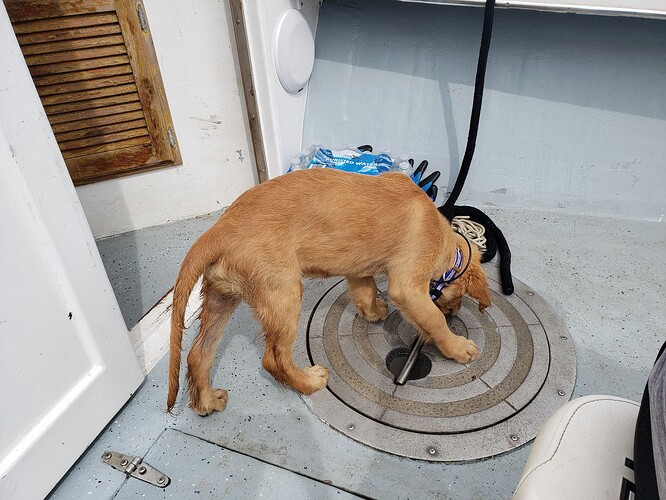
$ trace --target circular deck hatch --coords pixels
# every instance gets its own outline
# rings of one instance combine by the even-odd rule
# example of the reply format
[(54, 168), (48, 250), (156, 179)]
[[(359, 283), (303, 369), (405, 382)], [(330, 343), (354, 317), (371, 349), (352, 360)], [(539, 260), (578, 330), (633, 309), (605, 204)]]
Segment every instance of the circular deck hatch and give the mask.
[[(316, 414), (334, 428), (356, 440), (378, 449), (401, 456), (436, 461), (455, 461), (484, 458), (510, 450), (531, 440), (548, 417), (572, 395), (576, 374), (574, 349), (565, 326), (543, 299), (527, 286), (515, 280), (515, 294), (503, 296), (499, 283), (489, 278), (493, 306), (480, 313), (476, 302), (466, 297), (458, 316), (448, 320), (453, 332), (473, 339), (479, 347), (479, 357), (473, 362), (463, 365), (444, 358), (434, 345), (426, 345), (423, 350), (419, 377), (400, 386), (394, 384), (394, 375), (390, 370), (393, 358), (410, 347), (418, 332), (390, 305), (390, 315), (384, 322), (369, 323), (358, 316), (343, 281), (316, 284), (306, 289), (299, 345), (308, 347), (297, 354), (302, 364), (319, 364), (330, 369), (330, 378), (327, 388), (303, 399)], [(380, 293), (386, 298), (387, 281), (377, 280)]]

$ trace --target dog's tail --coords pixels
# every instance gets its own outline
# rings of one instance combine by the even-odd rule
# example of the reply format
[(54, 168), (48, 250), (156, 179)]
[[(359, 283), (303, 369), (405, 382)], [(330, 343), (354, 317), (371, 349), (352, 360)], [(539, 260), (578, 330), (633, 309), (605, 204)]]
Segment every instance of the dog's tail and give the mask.
[(193, 245), (185, 257), (179, 271), (173, 291), (170, 340), (170, 352), (168, 386), (167, 411), (171, 412), (176, 402), (179, 389), (179, 379), (182, 345), (182, 335), (184, 327), (185, 311), (189, 297), (197, 281), (208, 266), (220, 258), (220, 245), (215, 243), (217, 232), (215, 226), (201, 236)]

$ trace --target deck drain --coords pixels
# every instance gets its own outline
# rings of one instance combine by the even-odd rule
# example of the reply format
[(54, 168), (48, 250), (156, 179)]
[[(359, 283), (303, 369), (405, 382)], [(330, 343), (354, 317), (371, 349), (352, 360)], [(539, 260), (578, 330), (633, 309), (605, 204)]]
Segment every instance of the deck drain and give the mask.
[[(391, 350), (386, 358), (386, 367), (395, 377), (399, 376), (409, 357), (411, 348), (401, 347)], [(425, 378), (430, 372), (432, 368), (432, 362), (429, 357), (420, 352), (409, 375), (408, 380), (417, 380)]]
[[(426, 345), (417, 364), (416, 376), (402, 387), (393, 383), (418, 332), (392, 306), (385, 322), (368, 323), (356, 315), (355, 306), (348, 296), (345, 282), (332, 280), (310, 284), (304, 291), (304, 308), (295, 355), (301, 364), (319, 364), (330, 368), (329, 387), (304, 399), (313, 411), (334, 428), (354, 439), (381, 450), (398, 455), (433, 461), (456, 461), (482, 458), (508, 451), (531, 440), (548, 417), (572, 394), (576, 373), (574, 349), (566, 328), (546, 302), (526, 285), (514, 280), (515, 294), (504, 296), (497, 280), (489, 279), (493, 306), (480, 314), (476, 302), (466, 298), (458, 315), (449, 322), (451, 330), (475, 341), (480, 349), (479, 358), (466, 366), (445, 359), (434, 346)], [(378, 288), (384, 294), (388, 283), (378, 280)]]

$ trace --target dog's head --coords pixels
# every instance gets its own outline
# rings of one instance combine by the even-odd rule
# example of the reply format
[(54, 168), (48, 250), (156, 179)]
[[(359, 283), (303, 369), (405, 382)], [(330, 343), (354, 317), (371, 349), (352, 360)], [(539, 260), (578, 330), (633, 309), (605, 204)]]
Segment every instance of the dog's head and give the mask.
[[(439, 309), (445, 314), (457, 315), (461, 307), (463, 297), (467, 295), (478, 300), (479, 304), (479, 311), (483, 312), (484, 309), (491, 306), (491, 302), (487, 279), (480, 262), (480, 254), (476, 247), (472, 244), (472, 253), (470, 262), (465, 272), (457, 279), (441, 290), (442, 294), (435, 302)], [(461, 248), (467, 245), (463, 243)]]

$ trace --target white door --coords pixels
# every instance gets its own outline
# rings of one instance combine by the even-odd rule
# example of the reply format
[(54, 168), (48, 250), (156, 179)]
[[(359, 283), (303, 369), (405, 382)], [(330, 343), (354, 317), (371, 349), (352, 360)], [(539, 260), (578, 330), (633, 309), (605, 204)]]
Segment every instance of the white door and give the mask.
[(44, 497), (53, 487), (138, 387), (144, 378), (128, 338), (127, 331), (90, 230), (16, 41), (4, 6), (0, 1), (0, 499), (31, 499)]

